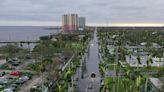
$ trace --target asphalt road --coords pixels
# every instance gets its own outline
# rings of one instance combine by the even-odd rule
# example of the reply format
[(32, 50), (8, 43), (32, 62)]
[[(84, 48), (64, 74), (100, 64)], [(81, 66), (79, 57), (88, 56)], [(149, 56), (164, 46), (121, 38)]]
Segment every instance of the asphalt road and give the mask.
[[(95, 28), (94, 37), (91, 41), (90, 43), (89, 54), (86, 59), (86, 73), (84, 74), (84, 78), (82, 79), (83, 78), (79, 78), (78, 87), (78, 92), (99, 92), (100, 86), (100, 79), (99, 66), (100, 60), (98, 55), (99, 55), (98, 49), (97, 36), (97, 29), (96, 30)], [(96, 74), (96, 78), (92, 78), (90, 77), (92, 73), (95, 73)]]

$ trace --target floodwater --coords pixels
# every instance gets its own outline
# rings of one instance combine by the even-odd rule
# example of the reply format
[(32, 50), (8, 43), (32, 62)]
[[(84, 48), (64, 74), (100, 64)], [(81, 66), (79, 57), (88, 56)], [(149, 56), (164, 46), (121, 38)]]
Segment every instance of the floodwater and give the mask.
[[(100, 60), (98, 54), (99, 54), (98, 50), (97, 33), (97, 29), (95, 29), (94, 36), (94, 37), (91, 41), (90, 43), (89, 54), (86, 58), (86, 73), (84, 74), (84, 78), (79, 78), (78, 88), (78, 92), (99, 92), (100, 86), (100, 79), (101, 77), (99, 71), (99, 66)], [(91, 74), (94, 73), (96, 74), (96, 78), (91, 78)], [(92, 88), (89, 87), (93, 86), (92, 87)]]

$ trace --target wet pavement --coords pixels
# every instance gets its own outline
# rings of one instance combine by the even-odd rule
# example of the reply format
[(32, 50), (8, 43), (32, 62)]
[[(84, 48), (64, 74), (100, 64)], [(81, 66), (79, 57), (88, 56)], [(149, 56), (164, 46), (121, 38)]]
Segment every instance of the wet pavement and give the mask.
[[(97, 31), (97, 29), (95, 29), (94, 36), (95, 37), (91, 40), (89, 48), (89, 51), (85, 59), (84, 65), (86, 65), (86, 66), (84, 69), (83, 67), (81, 68), (83, 72), (81, 73), (84, 75), (79, 76), (79, 79), (77, 88), (77, 92), (99, 92), (100, 86), (100, 79), (99, 66), (100, 60), (98, 54), (99, 56), (98, 47)], [(92, 78), (90, 77), (92, 73), (95, 73), (96, 74), (96, 78)]]

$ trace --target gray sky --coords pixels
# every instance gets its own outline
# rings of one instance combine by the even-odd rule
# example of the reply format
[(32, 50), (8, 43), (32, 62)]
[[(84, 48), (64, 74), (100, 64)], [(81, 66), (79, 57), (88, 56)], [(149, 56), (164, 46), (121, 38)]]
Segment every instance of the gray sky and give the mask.
[(9, 21), (43, 21), (41, 22), (47, 21), (60, 22), (61, 18), (61, 15), (67, 13), (77, 13), (82, 16), (84, 16), (87, 18), (87, 22), (94, 23), (125, 23), (137, 22), (140, 23), (164, 23), (164, 0), (0, 0), (0, 22)]

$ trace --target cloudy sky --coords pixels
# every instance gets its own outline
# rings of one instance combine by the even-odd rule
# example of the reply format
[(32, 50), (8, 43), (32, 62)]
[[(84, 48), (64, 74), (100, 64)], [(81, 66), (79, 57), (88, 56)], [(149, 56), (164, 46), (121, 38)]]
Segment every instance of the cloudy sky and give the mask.
[(90, 23), (141, 23), (164, 23), (164, 0), (0, 0), (0, 24), (4, 23), (8, 23), (17, 22), (19, 21), (31, 23), (33, 21), (38, 21), (48, 23), (46, 22), (52, 23), (50, 22), (60, 23), (61, 17), (62, 14), (69, 13), (77, 13), (82, 16), (84, 16), (87, 18), (87, 22)]

